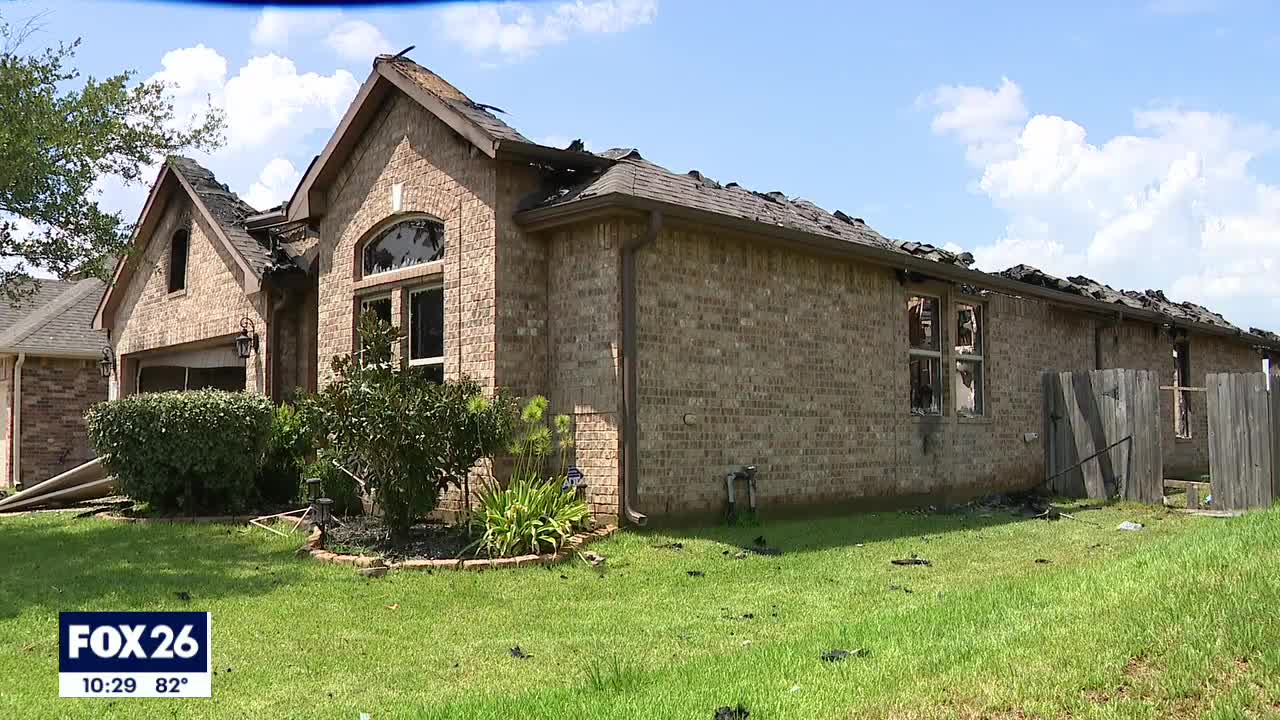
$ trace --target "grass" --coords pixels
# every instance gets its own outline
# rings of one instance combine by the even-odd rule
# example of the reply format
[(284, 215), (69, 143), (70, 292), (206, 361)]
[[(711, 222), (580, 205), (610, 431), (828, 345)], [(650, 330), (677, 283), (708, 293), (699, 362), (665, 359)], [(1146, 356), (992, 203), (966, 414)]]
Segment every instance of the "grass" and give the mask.
[[(485, 573), (393, 574), (381, 580), (360, 579), (352, 570), (293, 558), (294, 542), (244, 528), (122, 525), (55, 514), (0, 518), (0, 717), (163, 718), (389, 718), (711, 718), (718, 707), (744, 704), (754, 720), (777, 718), (1194, 718), (1280, 717), (1280, 511), (1226, 520), (1189, 517), (1151, 507), (1080, 508), (1077, 521), (896, 513), (667, 533), (624, 533), (592, 547), (608, 558), (603, 574), (583, 564)], [(213, 612), (213, 700), (66, 700), (57, 698), (57, 611), (70, 609), (115, 610), (207, 609)], [(733, 558), (758, 533), (787, 554)], [(831, 664), (818, 659), (828, 649), (863, 649), (870, 654)], [(915, 552), (933, 561), (930, 567), (895, 567), (887, 561)], [(1147, 524), (1139, 533), (1114, 530), (1126, 518)], [(508, 650), (517, 644), (531, 657), (517, 660)], [(682, 551), (655, 547), (669, 542), (684, 543)]]

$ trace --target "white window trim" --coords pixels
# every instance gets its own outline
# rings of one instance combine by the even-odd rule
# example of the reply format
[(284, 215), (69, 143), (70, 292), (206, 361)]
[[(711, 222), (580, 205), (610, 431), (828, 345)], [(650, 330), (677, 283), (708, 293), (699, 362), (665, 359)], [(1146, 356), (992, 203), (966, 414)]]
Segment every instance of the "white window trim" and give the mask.
[[(924, 357), (938, 360), (938, 389), (942, 396), (937, 403), (938, 411), (918, 414), (912, 410), (911, 414), (916, 417), (938, 417), (946, 414), (943, 401), (947, 394), (945, 388), (946, 382), (943, 377), (944, 367), (942, 347), (944, 347), (941, 323), (936, 321), (945, 316), (943, 298), (939, 295), (929, 293), (913, 291), (908, 291), (906, 298), (908, 302), (913, 298), (923, 298), (934, 299), (936, 303), (935, 333), (936, 333), (938, 349), (934, 350), (912, 347), (910, 337), (910, 308), (906, 307), (908, 318), (908, 359), (915, 357)], [(910, 397), (908, 397), (909, 408), (910, 410)], [(911, 384), (908, 383), (908, 392)]]
[[(443, 296), (444, 287), (442, 281), (423, 285), (406, 288), (405, 302), (406, 306), (406, 313), (411, 334), (413, 323), (413, 294), (435, 290), (440, 290)], [(412, 337), (410, 336), (407, 343), (408, 347), (406, 353), (409, 358), (408, 365), (413, 366), (427, 366), (444, 365), (445, 359), (444, 355), (426, 358), (412, 359)]]
[(973, 362), (977, 364), (978, 385), (981, 389), (981, 394), (979, 412), (961, 415), (958, 406), (954, 408), (958, 417), (978, 418), (987, 416), (987, 397), (985, 381), (985, 330), (987, 323), (987, 317), (986, 304), (964, 300), (957, 300), (952, 303), (955, 307), (954, 312), (958, 329), (959, 314), (961, 304), (976, 309), (979, 316), (976, 332), (980, 354), (967, 354), (960, 351), (958, 346), (953, 346), (954, 354), (954, 361), (964, 361)]

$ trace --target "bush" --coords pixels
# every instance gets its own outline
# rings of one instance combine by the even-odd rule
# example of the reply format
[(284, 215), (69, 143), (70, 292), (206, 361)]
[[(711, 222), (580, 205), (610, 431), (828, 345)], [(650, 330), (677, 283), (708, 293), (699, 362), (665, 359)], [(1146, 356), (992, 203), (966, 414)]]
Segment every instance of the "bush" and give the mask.
[[(589, 523), (589, 510), (585, 502), (578, 498), (575, 491), (565, 489), (565, 474), (573, 441), (570, 419), (565, 415), (554, 416), (552, 428), (547, 427), (544, 417), (549, 404), (544, 397), (535, 396), (526, 403), (520, 414), (520, 431), (509, 448), (514, 457), (510, 481), (505, 488), (491, 480), (479, 494), (479, 506), (472, 519), (472, 527), (483, 532), (476, 545), (491, 556), (498, 557), (555, 551), (577, 528)], [(559, 469), (548, 478), (545, 474), (547, 459), (554, 449), (558, 453)]]
[(590, 514), (586, 503), (571, 492), (563, 490), (558, 482), (534, 477), (514, 478), (505, 489), (494, 483), (487, 485), (481, 493), (472, 524), (484, 531), (477, 543), (481, 550), (493, 557), (506, 557), (555, 551), (579, 527), (586, 523)]
[(337, 515), (354, 515), (363, 513), (360, 489), (355, 480), (350, 476), (336, 467), (330, 454), (322, 451), (315, 461), (307, 465), (303, 471), (303, 481), (307, 478), (317, 478), (321, 479), (320, 490), (321, 496), (331, 498), (334, 502), (331, 510)]
[(291, 405), (285, 404), (275, 409), (272, 420), (269, 440), (263, 464), (257, 475), (256, 484), (258, 495), (266, 502), (276, 504), (290, 503), (302, 495), (302, 470), (307, 458), (312, 452), (311, 435), (300, 414)]
[(501, 391), (488, 399), (480, 386), (469, 378), (438, 385), (413, 368), (403, 368), (391, 361), (391, 349), (399, 331), (366, 312), (359, 327), (364, 356), (361, 360), (349, 355), (333, 359), (335, 381), (306, 402), (308, 421), (333, 457), (346, 458), (351, 464), (346, 467), (361, 477), (375, 497), (394, 543), (405, 541), (413, 524), (436, 508), (442, 490), (462, 483), (476, 463), (502, 449), (508, 437), (515, 406)]
[(171, 392), (140, 394), (94, 405), (87, 414), (89, 435), (107, 471), (119, 480), (120, 490), (133, 499), (147, 503), (157, 510), (193, 513), (221, 513), (238, 511), (256, 501), (254, 482), (271, 430), (273, 407), (267, 398), (247, 393), (205, 390), (190, 392)]

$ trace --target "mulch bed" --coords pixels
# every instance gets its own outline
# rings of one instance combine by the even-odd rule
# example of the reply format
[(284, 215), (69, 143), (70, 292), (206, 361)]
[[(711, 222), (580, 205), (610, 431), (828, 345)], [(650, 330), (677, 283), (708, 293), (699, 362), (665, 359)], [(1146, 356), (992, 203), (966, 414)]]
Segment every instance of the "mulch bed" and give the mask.
[(468, 536), (464, 528), (439, 524), (419, 524), (411, 528), (409, 542), (392, 545), (389, 533), (376, 517), (358, 516), (341, 519), (342, 525), (331, 528), (328, 533), (327, 547), (335, 552), (382, 556), (386, 561), (454, 559), (467, 559), (476, 557), (475, 548), (466, 549), (474, 543), (474, 538)]

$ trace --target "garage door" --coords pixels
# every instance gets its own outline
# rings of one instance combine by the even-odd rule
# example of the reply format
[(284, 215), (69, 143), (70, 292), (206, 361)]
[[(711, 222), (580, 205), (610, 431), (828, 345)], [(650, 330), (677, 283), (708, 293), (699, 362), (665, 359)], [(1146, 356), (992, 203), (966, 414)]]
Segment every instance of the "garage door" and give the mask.
[(140, 358), (138, 367), (137, 386), (138, 392), (158, 392), (180, 390), (217, 389), (231, 391), (241, 391), (245, 390), (246, 374), (245, 366), (232, 348), (214, 348)]

